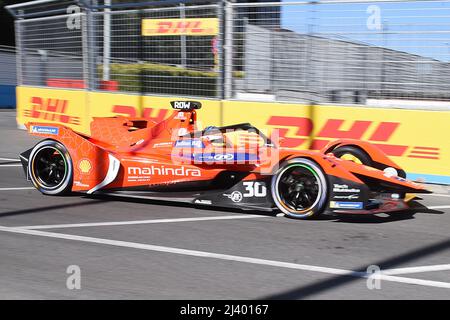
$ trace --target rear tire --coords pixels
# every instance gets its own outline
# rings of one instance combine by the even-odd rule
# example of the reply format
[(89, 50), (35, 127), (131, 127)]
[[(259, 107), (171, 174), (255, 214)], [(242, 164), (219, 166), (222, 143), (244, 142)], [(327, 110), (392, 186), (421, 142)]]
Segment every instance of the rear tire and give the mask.
[(271, 188), (272, 196), (277, 207), (289, 217), (299, 219), (311, 219), (317, 217), (323, 212), (328, 196), (328, 187), (327, 180), (321, 168), (313, 161), (303, 158), (294, 158), (283, 163), (272, 179)]
[(349, 146), (341, 146), (343, 147), (339, 147), (332, 151), (332, 153), (335, 157), (343, 159), (352, 161), (356, 163), (362, 164), (368, 166), (372, 166), (373, 162), (370, 156), (364, 151), (357, 147)]
[[(385, 170), (387, 167), (376, 165), (370, 156), (363, 150), (357, 147), (351, 146), (343, 146), (339, 147), (332, 151), (332, 153), (335, 157), (361, 164), (372, 167), (375, 167), (381, 170)], [(395, 169), (399, 177), (406, 178), (406, 174), (404, 170), (400, 169)]]
[(72, 187), (73, 173), (73, 167), (70, 155), (66, 148), (59, 142), (52, 140), (44, 140), (36, 145), (33, 149), (30, 155), (29, 162), (28, 173), (34, 186), (42, 193), (48, 195), (63, 195), (69, 193)]

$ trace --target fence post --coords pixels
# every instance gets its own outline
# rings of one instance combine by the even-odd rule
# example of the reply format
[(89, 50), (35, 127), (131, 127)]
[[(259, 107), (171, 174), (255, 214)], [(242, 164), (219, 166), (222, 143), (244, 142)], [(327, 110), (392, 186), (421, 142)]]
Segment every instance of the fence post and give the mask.
[(218, 46), (218, 51), (219, 71), (219, 75), (217, 79), (216, 88), (216, 97), (223, 100), (225, 98), (224, 85), (225, 74), (224, 43), (224, 36), (225, 32), (224, 31), (225, 25), (224, 21), (225, 11), (225, 5), (224, 7), (225, 0), (221, 0), (217, 9), (217, 15), (219, 22), (219, 29), (218, 42), (217, 40)]
[(89, 69), (90, 67), (89, 41), (87, 27), (88, 22), (87, 21), (87, 14), (85, 13), (81, 16), (82, 18), (81, 29), (82, 37), (82, 52), (83, 74), (83, 80), (84, 82), (87, 86), (88, 89), (90, 85), (89, 83), (90, 75)]
[(224, 76), (224, 99), (228, 99), (232, 98), (233, 92), (233, 30), (233, 8), (231, 3), (225, 0), (225, 8), (224, 12), (225, 20), (225, 27), (224, 29), (225, 33), (223, 36), (225, 40), (224, 51), (225, 55), (224, 62), (224, 67), (223, 65), (225, 71)]
[(23, 85), (23, 77), (22, 66), (23, 52), (21, 36), (22, 34), (22, 19), (19, 18), (19, 19), (15, 21), (16, 35), (16, 63), (17, 81), (17, 85), (19, 86)]
[(110, 67), (111, 45), (111, 10), (110, 8), (111, 4), (111, 0), (105, 0), (105, 7), (103, 14), (103, 31), (104, 35), (103, 46), (103, 75), (102, 79), (105, 81), (110, 81)]
[(97, 54), (95, 38), (95, 32), (94, 19), (93, 12), (91, 8), (86, 8), (87, 23), (87, 27), (88, 51), (88, 66), (89, 64), (88, 71), (88, 84), (87, 89), (91, 91), (97, 89), (96, 84), (97, 73), (96, 66), (96, 62)]

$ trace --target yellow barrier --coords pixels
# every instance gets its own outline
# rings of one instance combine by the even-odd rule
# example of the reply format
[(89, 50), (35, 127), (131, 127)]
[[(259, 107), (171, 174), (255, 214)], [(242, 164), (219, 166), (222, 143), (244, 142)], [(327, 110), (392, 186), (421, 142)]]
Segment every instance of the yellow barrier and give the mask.
[[(161, 121), (171, 115), (173, 110), (170, 106), (170, 102), (177, 98), (150, 96), (144, 97), (137, 95), (114, 93), (89, 92), (81, 90), (55, 89), (28, 87), (17, 87), (17, 119), (18, 125), (33, 121), (39, 121), (53, 123), (62, 123), (76, 131), (85, 134), (90, 134), (90, 122), (93, 117), (106, 117), (119, 115), (131, 117), (143, 117), (157, 121)], [(201, 109), (200, 123), (207, 125), (220, 125), (221, 102), (217, 100), (197, 100), (207, 107)]]
[[(227, 125), (244, 122), (249, 122), (270, 134), (273, 129), (278, 129), (284, 146), (297, 149), (320, 149), (328, 142), (337, 138), (349, 138), (365, 140), (377, 145), (409, 173), (408, 177), (415, 179), (422, 178), (430, 182), (450, 183), (450, 150), (449, 135), (450, 111), (433, 111), (334, 106), (311, 106), (296, 104), (207, 100), (200, 100), (204, 106), (199, 112), (200, 127), (211, 125)], [(89, 124), (93, 117), (123, 115), (133, 117), (143, 117), (157, 121), (167, 118), (173, 111), (170, 107), (170, 101), (184, 99), (179, 97), (161, 97), (111, 93), (89, 92), (80, 90), (53, 89), (26, 87), (17, 87), (17, 120), (20, 125), (30, 121), (56, 122), (65, 124), (77, 131), (86, 134), (90, 133)]]
[(28, 87), (17, 87), (16, 93), (17, 97), (17, 120), (18, 124), (24, 124), (33, 121), (38, 122), (61, 123), (79, 132), (86, 133), (89, 129), (89, 119), (87, 118), (88, 110), (87, 92), (82, 90), (59, 90)]
[(257, 127), (270, 133), (275, 128), (279, 129), (279, 135), (284, 139), (283, 146), (299, 149), (320, 149), (327, 143), (338, 138), (350, 138), (368, 141), (378, 146), (409, 173), (411, 178), (422, 178), (427, 181), (440, 182), (450, 182), (450, 144), (449, 140), (450, 126), (450, 111), (435, 111), (392, 109), (342, 106), (309, 106), (296, 104), (226, 101), (223, 106), (224, 125), (241, 122), (250, 122)]

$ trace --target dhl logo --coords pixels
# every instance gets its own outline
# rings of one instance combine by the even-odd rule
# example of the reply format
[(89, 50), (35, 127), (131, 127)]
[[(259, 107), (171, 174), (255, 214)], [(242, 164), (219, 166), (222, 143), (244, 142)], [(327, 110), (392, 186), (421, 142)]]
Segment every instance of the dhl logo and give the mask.
[(31, 97), (31, 109), (24, 110), (24, 116), (27, 117), (55, 122), (58, 122), (64, 124), (80, 125), (80, 118), (72, 116), (68, 114), (68, 100), (37, 97)]
[[(273, 116), (267, 121), (267, 125), (275, 127), (278, 131), (279, 137), (283, 139), (282, 144), (285, 147), (290, 148), (309, 147), (305, 144), (310, 141), (309, 149), (314, 150), (319, 150), (326, 146), (331, 140), (342, 138), (355, 139), (361, 140), (368, 134), (368, 140), (377, 146), (389, 156), (406, 156), (410, 158), (429, 159), (439, 160), (440, 149), (438, 148), (416, 146), (398, 145), (389, 144), (388, 142), (402, 124), (398, 122), (378, 122), (362, 120), (353, 121), (350, 127), (346, 130), (342, 128), (345, 121), (344, 119), (328, 119), (315, 136), (311, 139), (313, 135), (314, 125), (312, 120), (304, 117)], [(286, 127), (295, 128), (295, 137), (289, 136), (291, 129)]]
[(142, 22), (142, 36), (159, 36), (182, 35), (198, 36), (217, 35), (219, 31), (219, 23), (217, 18), (190, 18), (186, 19), (144, 19)]
[[(157, 122), (160, 122), (177, 112), (175, 111), (164, 109), (144, 108), (143, 113), (143, 118)], [(135, 118), (139, 116), (135, 107), (131, 106), (118, 105), (114, 105), (112, 111), (113, 113)]]

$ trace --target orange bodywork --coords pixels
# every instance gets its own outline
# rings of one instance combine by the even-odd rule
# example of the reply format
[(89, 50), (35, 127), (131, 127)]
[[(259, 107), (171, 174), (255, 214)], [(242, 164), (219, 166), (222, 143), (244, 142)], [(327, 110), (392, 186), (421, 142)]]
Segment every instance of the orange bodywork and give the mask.
[[(274, 174), (281, 162), (296, 157), (309, 158), (317, 163), (327, 175), (364, 185), (363, 176), (405, 188), (409, 192), (427, 192), (422, 186), (406, 180), (387, 176), (382, 170), (339, 159), (328, 153), (338, 146), (348, 144), (356, 145), (364, 149), (375, 161), (394, 168), (399, 168), (393, 161), (389, 159), (377, 148), (367, 143), (358, 141), (339, 140), (330, 144), (320, 152), (306, 151), (279, 148), (276, 142), (268, 143), (256, 133), (241, 131), (209, 136), (205, 134), (196, 137), (195, 132), (200, 132), (196, 126), (196, 110), (177, 112), (167, 119), (159, 123), (147, 119), (119, 117), (109, 118), (94, 118), (91, 124), (91, 136), (83, 136), (64, 126), (51, 124), (52, 127), (58, 128), (57, 134), (51, 133), (34, 132), (33, 127), (50, 125), (43, 123), (28, 123), (27, 127), (31, 134), (44, 138), (57, 140), (63, 144), (69, 152), (73, 163), (74, 173), (72, 191), (88, 191), (102, 183), (110, 173), (111, 156), (120, 162), (120, 166), (112, 181), (101, 188), (106, 189), (168, 185), (186, 182), (214, 180), (222, 171), (248, 172), (244, 180), (257, 180)], [(242, 161), (237, 161), (237, 155), (243, 155)], [(217, 144), (214, 138), (221, 138)]]

